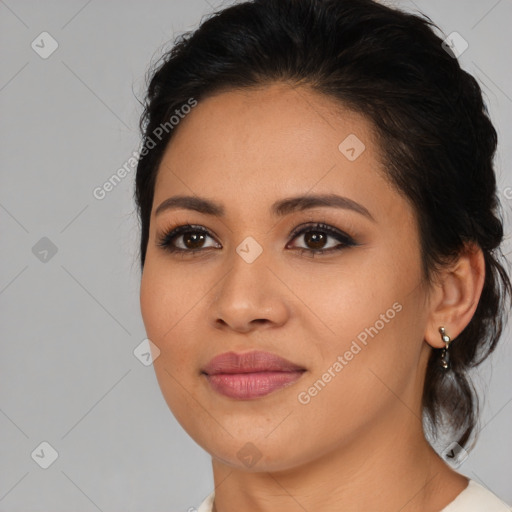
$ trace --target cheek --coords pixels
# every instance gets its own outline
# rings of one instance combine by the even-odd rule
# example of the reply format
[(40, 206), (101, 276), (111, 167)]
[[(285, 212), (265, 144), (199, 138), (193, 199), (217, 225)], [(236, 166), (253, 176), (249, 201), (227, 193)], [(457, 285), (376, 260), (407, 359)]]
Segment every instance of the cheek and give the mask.
[(338, 265), (327, 265), (305, 271), (300, 269), (286, 270), (287, 276), (282, 279), (293, 284), (293, 292), (303, 304), (296, 303), (301, 320), (307, 322), (311, 330), (315, 321), (320, 343), (327, 347), (343, 348), (343, 344), (361, 334), (360, 338), (364, 343), (365, 333), (369, 330), (375, 334), (374, 324), (380, 335), (395, 323), (406, 296), (414, 286), (414, 275), (410, 272), (404, 277), (404, 272), (393, 269), (386, 262), (385, 255), (371, 254), (369, 250), (366, 254), (358, 253), (346, 258)]
[(190, 280), (179, 276), (177, 272), (170, 273), (166, 266), (156, 265), (151, 260), (146, 263), (141, 282), (140, 291), (140, 303), (141, 313), (147, 336), (160, 350), (159, 356), (155, 359), (153, 364), (156, 375), (166, 398), (176, 396), (176, 391), (182, 381), (195, 372), (197, 363), (194, 352), (197, 341), (194, 337), (195, 327), (197, 323), (194, 319), (194, 306), (199, 300), (198, 293), (190, 284)]
[(196, 340), (194, 336), (194, 325), (197, 325), (193, 307), (198, 301), (197, 293), (190, 292), (190, 279), (179, 278), (179, 273), (173, 273), (172, 278), (165, 265), (157, 265), (150, 259), (146, 261), (140, 288), (140, 302), (141, 312), (147, 336), (161, 351), (153, 362), (153, 366), (163, 397), (178, 421), (184, 426), (187, 419), (187, 411), (192, 410), (195, 405), (191, 397), (194, 393), (196, 365)]
[(146, 261), (140, 288), (140, 303), (141, 313), (148, 337), (161, 349), (163, 335), (169, 328), (169, 322), (174, 306), (172, 298), (164, 285), (163, 280), (157, 278), (157, 274), (150, 262)]
[(330, 296), (339, 299), (337, 303), (326, 303), (323, 317), (336, 334), (317, 340), (318, 346), (314, 349), (321, 353), (321, 357), (308, 377), (297, 390), (298, 413), (306, 423), (313, 425), (325, 437), (326, 451), (331, 440), (342, 437), (348, 443), (350, 436), (379, 417), (384, 417), (403, 406), (402, 401), (414, 409), (415, 405), (411, 400), (411, 390), (416, 389), (419, 372), (418, 362), (421, 350), (421, 334), (418, 328), (419, 297), (412, 298), (408, 288), (400, 289), (383, 286), (354, 289), (348, 285)]
[(146, 260), (140, 287), (140, 303), (141, 313), (148, 337), (161, 348), (165, 347), (174, 334), (182, 325), (187, 313), (198, 299), (198, 292), (191, 282), (190, 277), (185, 277), (183, 272), (175, 272), (168, 263), (159, 261), (159, 258), (151, 257)]
[(344, 266), (337, 269), (326, 267), (307, 277), (298, 273), (293, 279), (297, 286), (294, 290), (307, 306), (304, 318), (312, 319), (306, 329), (317, 332), (315, 352), (319, 355), (310, 382), (329, 380), (329, 370), (337, 376), (329, 386), (342, 393), (344, 389), (351, 389), (351, 397), (345, 397), (352, 408), (372, 399), (365, 396), (370, 390), (376, 391), (384, 385), (378, 381), (378, 375), (393, 389), (406, 386), (407, 379), (414, 378), (422, 346), (423, 304), (420, 284), (422, 275), (412, 253), (399, 258), (394, 251), (374, 253), (368, 252), (365, 256), (357, 255), (358, 262), (346, 259)]
[(148, 252), (140, 286), (140, 305), (141, 313), (148, 337), (160, 348), (162, 356), (166, 355), (173, 360), (173, 365), (176, 365), (176, 361), (187, 362), (189, 369), (191, 360), (196, 364), (199, 351), (208, 344), (205, 334), (208, 327), (205, 308), (209, 302), (209, 295), (215, 292), (215, 283), (220, 279), (219, 271), (206, 269), (200, 264), (177, 263), (165, 255)]

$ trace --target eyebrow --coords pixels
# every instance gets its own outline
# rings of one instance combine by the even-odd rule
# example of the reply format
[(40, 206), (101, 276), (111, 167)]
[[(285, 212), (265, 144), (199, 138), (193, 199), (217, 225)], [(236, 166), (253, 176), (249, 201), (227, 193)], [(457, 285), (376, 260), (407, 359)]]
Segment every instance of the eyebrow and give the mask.
[[(274, 203), (271, 208), (271, 213), (275, 216), (284, 216), (296, 211), (301, 211), (312, 208), (322, 206), (333, 207), (350, 210), (354, 211), (366, 217), (376, 223), (376, 221), (367, 208), (351, 199), (334, 194), (323, 194), (319, 195), (305, 195), (292, 197), (280, 200)], [(177, 209), (186, 209), (196, 211), (203, 214), (222, 217), (226, 214), (223, 205), (215, 201), (195, 196), (188, 196), (180, 195), (171, 197), (165, 200), (156, 208), (155, 215), (156, 216), (165, 211)]]

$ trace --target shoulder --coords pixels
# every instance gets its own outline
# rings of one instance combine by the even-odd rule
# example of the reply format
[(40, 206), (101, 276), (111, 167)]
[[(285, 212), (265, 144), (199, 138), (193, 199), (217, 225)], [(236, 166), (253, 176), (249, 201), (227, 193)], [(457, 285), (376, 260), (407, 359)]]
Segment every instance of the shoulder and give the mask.
[(469, 480), (468, 486), (449, 504), (439, 512), (511, 512), (512, 508), (487, 489), (473, 480)]
[[(512, 512), (512, 508), (502, 501), (495, 495), (484, 487), (473, 480), (469, 480), (469, 483), (465, 490), (460, 493), (451, 503), (444, 508), (439, 512)], [(213, 492), (205, 498), (197, 510), (197, 512), (212, 512), (212, 509), (215, 493)]]
[(206, 497), (200, 505), (197, 510), (197, 512), (212, 512), (213, 503), (215, 494), (214, 490), (213, 492)]

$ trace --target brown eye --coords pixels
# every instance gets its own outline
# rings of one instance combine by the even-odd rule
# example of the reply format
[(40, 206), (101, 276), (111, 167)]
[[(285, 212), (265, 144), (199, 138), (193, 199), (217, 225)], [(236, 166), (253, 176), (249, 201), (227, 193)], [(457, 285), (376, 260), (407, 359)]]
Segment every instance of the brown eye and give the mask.
[(173, 252), (180, 252), (184, 253), (188, 252), (192, 253), (201, 251), (214, 246), (205, 246), (205, 241), (213, 236), (205, 229), (199, 226), (187, 225), (183, 225), (173, 229), (169, 230), (158, 240), (158, 245), (168, 251)]
[(322, 232), (314, 231), (309, 231), (304, 236), (304, 241), (310, 248), (315, 249), (321, 249), (326, 242), (328, 237)]
[(190, 232), (180, 236), (182, 236), (183, 243), (187, 249), (197, 249), (201, 247), (205, 239), (205, 235), (202, 233), (196, 233)]
[[(325, 224), (317, 223), (312, 225), (302, 226), (300, 230), (297, 228), (291, 236), (293, 240), (302, 238), (305, 247), (290, 246), (293, 248), (298, 249), (301, 253), (305, 252), (311, 255), (327, 252), (336, 251), (353, 246), (358, 245), (350, 236), (337, 229)], [(203, 250), (211, 248), (221, 248), (221, 245), (215, 242), (213, 245), (204, 245), (208, 238), (214, 238), (209, 231), (200, 226), (188, 225), (182, 225), (172, 229), (170, 229), (160, 237), (157, 245), (172, 253), (191, 254), (203, 252)]]
[[(307, 252), (313, 255), (339, 250), (357, 245), (353, 238), (339, 230), (328, 225), (316, 223), (318, 224), (309, 225), (300, 229), (296, 229), (292, 235), (293, 239), (300, 240), (302, 237), (305, 247), (293, 247), (298, 249), (302, 252)], [(328, 241), (332, 238), (332, 242)]]

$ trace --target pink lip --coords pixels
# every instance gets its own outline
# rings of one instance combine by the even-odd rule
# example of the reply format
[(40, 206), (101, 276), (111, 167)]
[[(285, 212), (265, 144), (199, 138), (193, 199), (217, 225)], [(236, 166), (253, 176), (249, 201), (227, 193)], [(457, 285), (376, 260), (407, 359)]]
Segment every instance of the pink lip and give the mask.
[(214, 390), (228, 397), (240, 399), (248, 399), (261, 397), (292, 383), (301, 377), (305, 369), (272, 353), (257, 351), (238, 354), (232, 352), (225, 353), (215, 357), (203, 368), (202, 373), (206, 374), (206, 378)]

